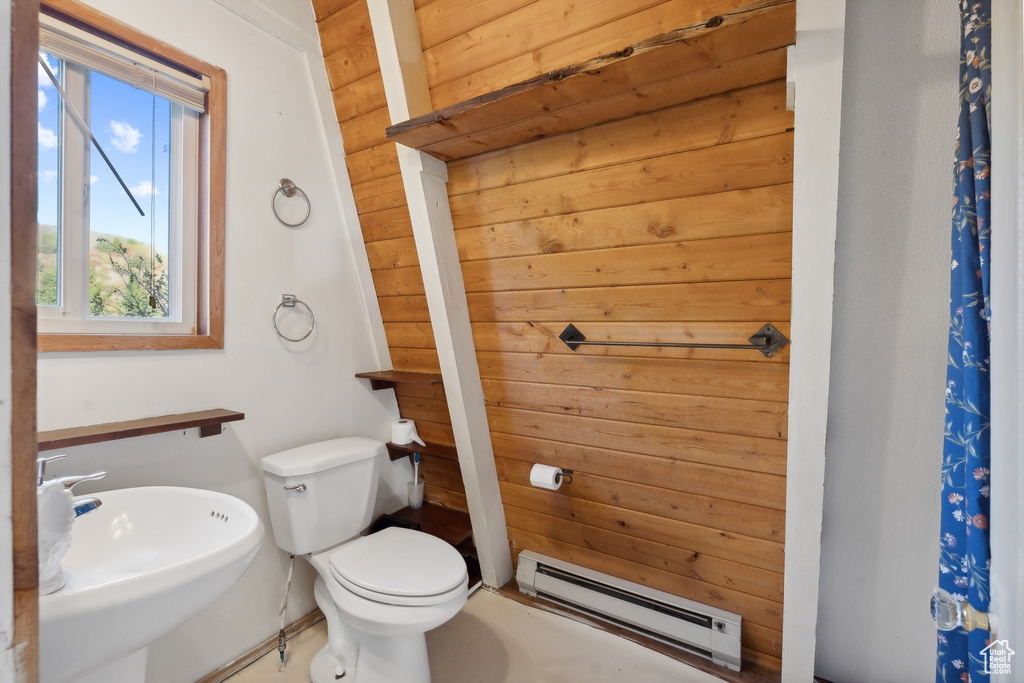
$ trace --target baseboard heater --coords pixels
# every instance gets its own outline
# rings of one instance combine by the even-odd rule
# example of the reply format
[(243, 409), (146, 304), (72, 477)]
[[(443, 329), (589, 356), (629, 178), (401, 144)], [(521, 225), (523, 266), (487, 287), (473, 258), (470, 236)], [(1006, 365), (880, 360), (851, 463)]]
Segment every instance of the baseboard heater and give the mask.
[(519, 556), (516, 578), (521, 591), (533, 597), (539, 597), (711, 660), (715, 663), (739, 672), (741, 659), (741, 616), (734, 614), (530, 551), (523, 551)]

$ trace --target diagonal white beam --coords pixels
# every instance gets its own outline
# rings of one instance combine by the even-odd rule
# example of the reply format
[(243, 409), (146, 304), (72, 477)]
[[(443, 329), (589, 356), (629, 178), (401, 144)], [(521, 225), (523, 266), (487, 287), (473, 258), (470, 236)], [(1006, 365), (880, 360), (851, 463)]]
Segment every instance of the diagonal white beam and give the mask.
[(813, 680), (817, 634), (826, 435), (831, 357), (836, 226), (837, 222), (842, 75), (846, 0), (797, 0), (797, 41), (791, 53), (795, 108), (792, 300), (789, 409), (787, 467), (786, 532), (782, 653), (782, 683), (802, 683)]
[[(448, 178), (445, 163), (417, 150), (397, 145), (401, 171), (464, 484), (483, 580), (489, 586), (500, 587), (512, 579), (512, 565), (481, 383), (446, 186)], [(413, 0), (368, 0), (370, 14), (391, 120), (395, 124), (431, 110)]]

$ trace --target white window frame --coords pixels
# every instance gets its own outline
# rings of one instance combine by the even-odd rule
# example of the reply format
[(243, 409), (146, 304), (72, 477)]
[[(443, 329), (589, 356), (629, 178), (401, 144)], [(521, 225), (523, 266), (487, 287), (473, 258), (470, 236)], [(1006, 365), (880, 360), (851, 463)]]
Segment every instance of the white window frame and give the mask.
[[(49, 327), (50, 321), (44, 319), (50, 313), (36, 307), (41, 313), (37, 339), (39, 351), (181, 350), (223, 348), (224, 307), (224, 197), (226, 167), (226, 72), (140, 32), (76, 0), (40, 0), (40, 18), (52, 26), (51, 16), (76, 28), (77, 33), (96, 36), (114, 50), (138, 56), (137, 64), (166, 70), (203, 81), (205, 93), (191, 106), (205, 108), (191, 126), (183, 121), (183, 136), (172, 144), (180, 144), (194, 156), (183, 159), (183, 165), (195, 168), (195, 177), (182, 179), (182, 202), (171, 208), (172, 222), (176, 218), (187, 227), (191, 221), (184, 219), (197, 216), (194, 228), (179, 231), (179, 238), (172, 233), (172, 259), (177, 253), (183, 266), (178, 282), (174, 282), (169, 271), (168, 290), (176, 289), (184, 283), (185, 302), (179, 313), (171, 312), (177, 323), (165, 319), (142, 319), (94, 318), (67, 326), (70, 315), (58, 308), (55, 315), (63, 326), (58, 334)], [(156, 93), (174, 101), (176, 84), (157, 77)], [(64, 300), (63, 307), (87, 311), (88, 286), (81, 302), (72, 303)], [(80, 245), (74, 247), (87, 250), (88, 225), (76, 231)], [(64, 122), (65, 133), (79, 129), (74, 122)], [(180, 239), (180, 232), (191, 232), (192, 239)], [(197, 144), (191, 144), (185, 138), (193, 136)], [(87, 266), (83, 256), (79, 272)]]
[[(66, 105), (62, 108), (60, 181), (62, 185), (60, 214), (59, 251), (62, 264), (58, 281), (58, 304), (37, 306), (37, 329), (38, 333), (122, 334), (153, 335), (190, 333), (196, 313), (196, 218), (198, 214), (198, 115), (171, 100), (171, 197), (169, 215), (168, 296), (170, 306), (167, 318), (90, 317), (87, 264), (90, 248), (89, 201), (90, 156), (95, 152), (85, 132), (73, 119)], [(91, 126), (89, 110), (90, 94), (89, 68), (54, 53), (63, 62), (64, 88), (71, 102)]]

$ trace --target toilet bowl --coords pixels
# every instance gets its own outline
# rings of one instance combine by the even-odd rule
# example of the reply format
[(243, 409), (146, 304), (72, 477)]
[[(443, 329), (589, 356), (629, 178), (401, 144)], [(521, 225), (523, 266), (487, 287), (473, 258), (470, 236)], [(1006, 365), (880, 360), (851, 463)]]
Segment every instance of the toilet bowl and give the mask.
[(464, 560), (450, 544), (420, 531), (391, 527), (368, 536), (359, 535), (372, 516), (380, 459), (386, 453), (382, 443), (354, 437), (308, 445), (266, 457), (262, 461), (275, 541), (284, 550), (305, 557), (318, 573), (313, 594), (328, 623), (328, 642), (313, 659), (310, 672), (311, 683), (333, 683), (344, 677), (345, 683), (430, 683), (425, 632), (445, 623), (464, 606), (468, 592), (468, 577)]
[[(428, 683), (430, 679), (424, 633), (446, 622), (466, 603), (468, 580), (464, 560), (452, 547), (437, 538), (407, 529), (389, 528), (367, 537), (361, 537), (336, 549), (311, 555), (308, 559), (317, 570), (331, 603), (328, 607), (337, 609), (341, 631), (337, 638), (330, 636), (324, 653), (319, 655), (331, 677), (320, 680), (311, 675), (313, 683), (336, 680), (336, 659), (355, 656), (356, 682), (361, 683), (378, 683), (401, 681), (411, 683)], [(335, 646), (336, 653), (331, 653), (331, 642), (341, 640)], [(325, 601), (322, 588), (317, 603)]]

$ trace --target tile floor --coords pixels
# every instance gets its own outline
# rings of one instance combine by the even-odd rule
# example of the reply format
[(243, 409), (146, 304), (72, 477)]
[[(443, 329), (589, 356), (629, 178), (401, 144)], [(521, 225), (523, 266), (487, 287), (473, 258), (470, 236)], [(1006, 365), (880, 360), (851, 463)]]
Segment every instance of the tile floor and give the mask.
[[(427, 639), (433, 683), (619, 683), (623, 681), (642, 683), (718, 683), (720, 679), (624, 639), (567, 618), (528, 606), (484, 590), (478, 590), (469, 599), (465, 607), (451, 621), (427, 634)], [(279, 672), (279, 657), (276, 649), (224, 683), (306, 683), (308, 679), (308, 662), (325, 641), (326, 623), (322, 621), (291, 639), (286, 650), (286, 671)]]

